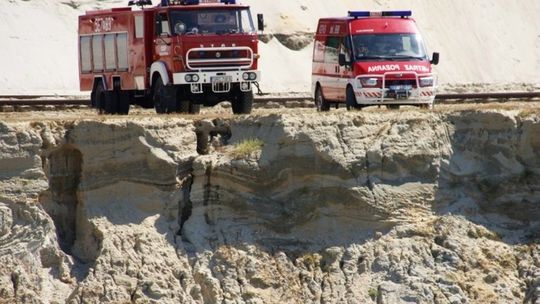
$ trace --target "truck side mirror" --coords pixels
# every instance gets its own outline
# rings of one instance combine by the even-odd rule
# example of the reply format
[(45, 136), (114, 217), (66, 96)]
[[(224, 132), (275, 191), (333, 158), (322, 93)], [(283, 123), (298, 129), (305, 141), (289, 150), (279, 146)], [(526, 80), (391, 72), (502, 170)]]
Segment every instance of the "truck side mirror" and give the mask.
[(258, 28), (258, 30), (262, 32), (263, 30), (264, 32), (264, 18), (263, 14), (257, 14)]
[(345, 54), (339, 54), (338, 59), (339, 66), (344, 66), (348, 64), (348, 62), (347, 62)]
[(128, 6), (133, 6), (134, 5), (134, 1), (129, 1), (128, 4)]
[(434, 52), (432, 58), (432, 60), (430, 62), (431, 64), (436, 65), (439, 63), (439, 54), (438, 52)]

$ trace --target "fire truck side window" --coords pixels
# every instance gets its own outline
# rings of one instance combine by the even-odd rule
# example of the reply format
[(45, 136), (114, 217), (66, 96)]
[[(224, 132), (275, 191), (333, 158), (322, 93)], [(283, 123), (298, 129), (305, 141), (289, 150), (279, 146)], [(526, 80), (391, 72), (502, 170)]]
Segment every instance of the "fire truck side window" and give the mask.
[(169, 25), (168, 17), (166, 13), (159, 13), (156, 17), (156, 22), (155, 26), (156, 32), (155, 32), (157, 36), (166, 35), (171, 35), (171, 33)]
[(341, 41), (341, 37), (334, 37), (328, 36), (326, 42), (324, 61), (327, 63), (337, 63), (338, 59), (339, 49)]
[(143, 15), (136, 15), (134, 16), (135, 26), (135, 38), (143, 38), (144, 32), (144, 27)]
[(351, 58), (351, 44), (349, 36), (345, 36), (347, 37), (343, 37), (342, 43), (341, 45), (340, 54), (344, 54), (347, 62), (350, 62)]
[(324, 58), (325, 46), (323, 41), (316, 40), (315, 43), (313, 58), (313, 61), (318, 62), (324, 62)]

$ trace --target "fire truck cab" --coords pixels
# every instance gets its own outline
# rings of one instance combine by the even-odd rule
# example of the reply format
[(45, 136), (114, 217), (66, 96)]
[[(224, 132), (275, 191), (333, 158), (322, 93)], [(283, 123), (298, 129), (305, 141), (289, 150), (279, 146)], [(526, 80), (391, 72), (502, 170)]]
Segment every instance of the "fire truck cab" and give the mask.
[(346, 104), (347, 109), (358, 109), (371, 105), (385, 105), (391, 109), (398, 109), (400, 105), (414, 105), (431, 108), (435, 97), (437, 78), (432, 72), (432, 65), (438, 64), (439, 54), (435, 52), (430, 60), (420, 34), (410, 11), (386, 11), (380, 12), (350, 11), (347, 17), (337, 18), (324, 18), (319, 20), (314, 44), (312, 74), (312, 91), (318, 111), (328, 111), (332, 105)]
[[(212, 106), (223, 101), (231, 101), (233, 113), (251, 113), (253, 98), (253, 86), (258, 84), (261, 76), (257, 69), (258, 59), (258, 39), (251, 15), (249, 6), (237, 4), (235, 0), (188, 0), (176, 1), (162, 0), (158, 6), (144, 7), (152, 4), (150, 0), (130, 1), (129, 5), (138, 5), (142, 8), (136, 11), (130, 7), (91, 11), (79, 17), (79, 74), (81, 91), (91, 91), (91, 104), (102, 113), (117, 114), (128, 114), (130, 104), (138, 104), (146, 108), (154, 107), (157, 113), (198, 113), (201, 105)], [(262, 15), (259, 15), (259, 30), (263, 27)]]

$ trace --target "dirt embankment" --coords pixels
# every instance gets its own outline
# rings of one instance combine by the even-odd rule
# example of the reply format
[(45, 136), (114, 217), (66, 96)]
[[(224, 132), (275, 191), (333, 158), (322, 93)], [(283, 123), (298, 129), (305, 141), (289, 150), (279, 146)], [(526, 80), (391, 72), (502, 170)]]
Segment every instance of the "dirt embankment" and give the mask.
[(498, 110), (431, 112), (410, 111), (350, 113), (338, 111), (323, 115), (310, 113), (257, 115), (223, 119), (149, 118), (103, 118), (98, 121), (51, 119), (41, 122), (0, 122), (0, 301), (32, 303), (295, 303), (513, 303), (517, 302), (538, 303), (540, 294), (540, 116), (537, 111)]

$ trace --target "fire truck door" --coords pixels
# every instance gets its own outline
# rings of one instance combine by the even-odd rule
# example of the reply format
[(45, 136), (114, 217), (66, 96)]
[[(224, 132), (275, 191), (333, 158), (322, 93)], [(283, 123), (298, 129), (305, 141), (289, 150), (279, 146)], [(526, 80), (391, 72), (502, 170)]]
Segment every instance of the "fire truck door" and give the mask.
[(346, 96), (346, 88), (350, 77), (352, 77), (351, 66), (352, 66), (351, 61), (351, 50), (349, 37), (345, 36), (342, 40), (339, 49), (339, 54), (345, 55), (346, 63), (343, 67), (338, 64), (338, 77), (336, 81), (336, 90), (337, 100), (345, 102)]
[(172, 65), (173, 47), (172, 42), (171, 29), (167, 13), (168, 12), (165, 11), (156, 13), (155, 18), (155, 23), (154, 27), (155, 29), (154, 44), (153, 61), (164, 61), (170, 68)]
[(134, 85), (136, 89), (141, 90), (145, 89), (147, 84), (145, 82), (146, 68), (146, 64), (147, 56), (145, 47), (144, 20), (144, 16), (142, 11), (134, 14), (134, 21), (135, 35), (129, 51), (129, 58), (130, 58), (132, 74), (134, 78)]
[(341, 37), (333, 36), (329, 36), (326, 41), (325, 50), (325, 80), (323, 84), (325, 88), (324, 92), (327, 99), (334, 100), (338, 99), (339, 90), (339, 86), (340, 68), (338, 60), (339, 49), (340, 45)]

